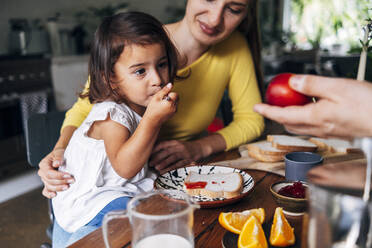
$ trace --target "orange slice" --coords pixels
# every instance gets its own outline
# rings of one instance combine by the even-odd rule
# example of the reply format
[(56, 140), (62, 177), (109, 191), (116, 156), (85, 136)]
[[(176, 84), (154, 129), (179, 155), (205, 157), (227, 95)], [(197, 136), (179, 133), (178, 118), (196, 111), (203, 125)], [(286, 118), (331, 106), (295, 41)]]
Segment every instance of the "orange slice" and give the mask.
[(271, 245), (281, 247), (292, 245), (295, 243), (295, 239), (294, 230), (290, 225), (285, 217), (283, 213), (283, 209), (279, 207), (277, 207), (275, 211), (274, 217), (269, 240)]
[(267, 248), (268, 246), (265, 235), (260, 222), (259, 221), (255, 216), (251, 216), (246, 222), (243, 227), (238, 239), (238, 248)]
[(249, 217), (254, 216), (259, 220), (261, 224), (264, 222), (265, 216), (265, 212), (263, 208), (259, 208), (257, 209), (252, 209), (241, 212), (221, 212), (219, 216), (219, 223), (226, 229), (231, 232), (238, 234), (240, 234), (241, 231), (245, 223), (248, 219)]

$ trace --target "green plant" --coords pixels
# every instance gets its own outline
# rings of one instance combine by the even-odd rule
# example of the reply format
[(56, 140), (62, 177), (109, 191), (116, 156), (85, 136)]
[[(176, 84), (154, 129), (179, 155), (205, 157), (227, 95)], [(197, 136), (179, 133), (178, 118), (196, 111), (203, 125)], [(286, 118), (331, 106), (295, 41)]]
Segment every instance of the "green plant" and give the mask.
[(359, 38), (359, 43), (353, 44), (350, 48), (348, 52), (348, 53), (352, 54), (356, 54), (356, 53), (360, 54), (364, 48), (367, 52), (367, 56), (371, 59), (372, 59), (372, 46), (370, 45), (372, 38), (372, 18), (368, 18), (364, 21), (366, 21), (366, 24), (364, 28), (366, 33), (367, 31), (368, 33), (368, 37), (366, 42), (365, 42), (360, 39)]
[(109, 4), (99, 7), (93, 6), (89, 7), (85, 10), (79, 11), (75, 14), (75, 17), (77, 21), (83, 28), (86, 32), (87, 34), (92, 35), (97, 27), (102, 21), (104, 17), (105, 17), (113, 15), (119, 11), (119, 10), (127, 8), (129, 4), (125, 2), (120, 2), (120, 3), (113, 5), (114, 4)]
[(313, 39), (309, 34), (308, 41), (311, 44), (312, 48), (319, 49), (320, 47), (321, 42), (324, 31), (324, 28), (321, 26), (319, 26), (315, 33), (315, 35)]
[(369, 19), (366, 19), (366, 27), (365, 25), (364, 30), (367, 34), (367, 41), (363, 42), (361, 39), (360, 42), (361, 44), (363, 49), (367, 50), (368, 52), (372, 51), (372, 46), (369, 46), (370, 41), (371, 43), (372, 37), (372, 20), (371, 18), (367, 18)]
[(291, 19), (291, 30), (296, 33), (295, 38), (299, 47), (306, 47), (306, 44), (312, 47), (327, 46), (337, 43), (348, 44), (351, 46), (355, 46), (356, 41), (355, 37), (359, 34), (360, 26), (362, 25), (361, 21), (366, 19), (369, 15), (369, 10), (372, 6), (371, 0), (356, 0), (352, 1), (346, 0), (330, 0), (326, 1), (322, 0), (291, 0), (291, 7), (292, 14)]
[[(323, 24), (319, 22), (319, 20), (315, 21), (317, 22), (312, 23), (312, 28), (315, 30), (311, 32), (308, 30), (304, 26), (300, 26), (303, 31), (307, 41), (311, 46), (313, 48), (319, 48), (322, 38), (324, 31)], [(297, 23), (302, 23), (303, 21), (304, 13), (306, 9), (306, 6), (310, 5), (314, 1), (310, 0), (293, 0), (292, 2), (291, 0), (291, 5), (292, 15), (294, 16)], [(295, 35), (295, 39), (300, 40)]]
[(304, 11), (305, 5), (305, 4), (309, 2), (309, 0), (292, 0), (292, 9), (293, 13), (297, 15), (299, 19), (301, 19)]
[(129, 4), (125, 2), (122, 2), (115, 5), (110, 4), (100, 7), (88, 7), (87, 10), (77, 12), (75, 16), (79, 19), (83, 18), (92, 17), (97, 18), (101, 20), (105, 17), (110, 16), (115, 14), (118, 10), (127, 8), (129, 5)]
[(362, 46), (362, 51), (360, 56), (358, 72), (357, 76), (357, 80), (365, 80), (365, 76), (367, 60), (367, 54), (370, 48), (369, 45), (370, 42), (372, 37), (372, 21), (370, 18), (366, 20), (366, 24), (363, 28), (364, 34), (363, 40), (360, 40), (360, 42)]

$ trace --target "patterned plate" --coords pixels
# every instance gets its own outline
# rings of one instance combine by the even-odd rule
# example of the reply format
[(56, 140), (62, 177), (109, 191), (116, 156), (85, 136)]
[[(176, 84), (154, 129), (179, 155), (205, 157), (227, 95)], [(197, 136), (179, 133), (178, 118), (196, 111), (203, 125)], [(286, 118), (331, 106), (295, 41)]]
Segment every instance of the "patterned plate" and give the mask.
[(202, 208), (208, 208), (217, 207), (233, 203), (238, 201), (250, 193), (254, 186), (254, 181), (252, 177), (247, 173), (241, 170), (229, 167), (218, 166), (208, 165), (202, 165), (198, 166), (194, 166), (175, 169), (158, 176), (154, 183), (154, 187), (158, 189), (167, 189), (180, 190), (184, 192), (183, 185), (185, 179), (191, 171), (196, 172), (200, 174), (205, 174), (226, 173), (237, 172), (241, 174), (243, 178), (243, 188), (242, 192), (239, 196), (231, 198), (210, 198), (199, 196), (194, 196), (194, 198)]

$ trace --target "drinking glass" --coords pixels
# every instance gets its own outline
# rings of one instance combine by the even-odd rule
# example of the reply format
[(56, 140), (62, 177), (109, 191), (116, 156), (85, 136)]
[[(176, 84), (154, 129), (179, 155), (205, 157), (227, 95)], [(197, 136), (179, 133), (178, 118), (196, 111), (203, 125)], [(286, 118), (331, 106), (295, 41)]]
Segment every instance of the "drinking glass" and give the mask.
[(103, 235), (106, 247), (109, 248), (108, 226), (110, 221), (116, 219), (124, 219), (128, 218), (132, 229), (132, 248), (139, 248), (155, 247), (168, 248), (194, 248), (193, 221), (193, 213), (195, 209), (199, 207), (188, 195), (180, 191), (172, 190), (156, 190), (138, 195), (129, 201), (127, 206), (127, 210), (121, 211), (113, 211), (106, 214), (103, 220)]
[[(319, 248), (324, 247), (331, 248), (345, 248), (350, 231), (354, 223), (360, 222), (364, 215), (365, 203), (361, 197), (347, 194), (336, 189), (318, 186), (310, 183), (309, 186), (309, 215), (308, 232), (307, 239), (309, 248)], [(366, 243), (367, 236), (367, 232), (358, 233), (359, 244), (364, 239), (362, 243)], [(370, 217), (372, 213), (372, 205), (370, 202), (367, 207)], [(365, 246), (364, 245), (360, 246), (355, 245), (354, 247), (370, 247), (369, 245)], [(370, 222), (368, 229), (372, 229), (372, 222)]]

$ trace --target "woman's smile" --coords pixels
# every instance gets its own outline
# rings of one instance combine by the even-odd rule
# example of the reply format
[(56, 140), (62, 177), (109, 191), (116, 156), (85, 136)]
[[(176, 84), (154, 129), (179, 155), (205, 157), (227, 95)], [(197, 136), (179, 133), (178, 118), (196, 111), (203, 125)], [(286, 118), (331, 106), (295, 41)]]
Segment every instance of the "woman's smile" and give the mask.
[(220, 29), (217, 27), (211, 27), (209, 26), (205, 23), (201, 21), (197, 21), (199, 22), (200, 29), (206, 34), (210, 36), (215, 36), (219, 34), (220, 33)]
[(211, 1), (203, 0), (188, 0), (186, 8), (186, 14), (184, 20), (192, 36), (196, 42), (203, 46), (209, 46), (217, 43), (227, 38), (238, 26), (247, 15), (248, 0), (215, 0)]

